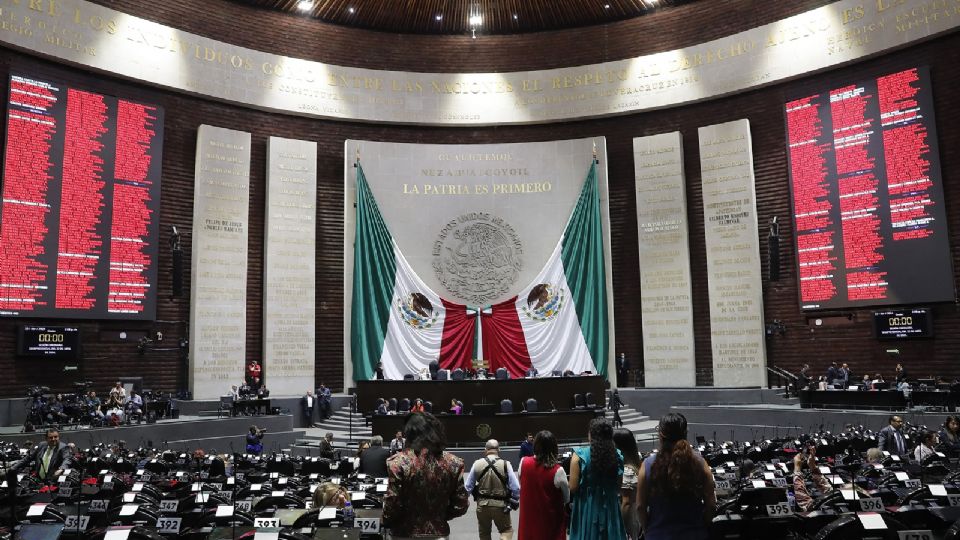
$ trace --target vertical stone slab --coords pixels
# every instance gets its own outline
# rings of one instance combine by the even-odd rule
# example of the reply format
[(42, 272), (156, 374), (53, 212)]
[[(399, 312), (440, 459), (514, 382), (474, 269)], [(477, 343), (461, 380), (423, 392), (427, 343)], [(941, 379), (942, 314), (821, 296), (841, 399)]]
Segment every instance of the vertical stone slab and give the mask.
[(195, 176), (191, 268), (190, 361), (190, 388), (194, 399), (214, 399), (226, 393), (232, 384), (240, 384), (244, 376), (246, 329), (246, 320), (250, 154), (251, 134), (202, 124), (198, 131)]
[(749, 120), (744, 119), (698, 128), (700, 152), (709, 294), (714, 387), (738, 387), (761, 386), (765, 380), (765, 342), (758, 223), (756, 212), (756, 197)]
[(317, 172), (317, 143), (270, 136), (268, 144), (265, 233), (263, 365), (265, 378), (272, 395), (299, 395), (314, 387), (315, 357), (315, 312), (316, 276), (315, 269)]
[(689, 243), (681, 135), (679, 131), (633, 139), (641, 288), (641, 300), (645, 385), (649, 387), (691, 387), (696, 385)]

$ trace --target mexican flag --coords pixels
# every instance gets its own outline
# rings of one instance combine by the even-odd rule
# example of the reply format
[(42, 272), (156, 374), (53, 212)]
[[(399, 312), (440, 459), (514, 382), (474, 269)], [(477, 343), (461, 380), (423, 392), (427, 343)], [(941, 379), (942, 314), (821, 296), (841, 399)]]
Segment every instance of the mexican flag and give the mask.
[(402, 379), (405, 374), (423, 374), (433, 360), (445, 369), (471, 368), (471, 358), (484, 358), (492, 371), (504, 366), (513, 377), (523, 376), (532, 366), (543, 376), (555, 371), (607, 373), (608, 345), (607, 303), (602, 231), (596, 164), (592, 162), (577, 203), (559, 243), (537, 277), (514, 298), (491, 306), (468, 306), (447, 301), (426, 286), (409, 265), (390, 234), (367, 183), (361, 166), (357, 166), (357, 210), (351, 329), (351, 344), (355, 380), (372, 379), (380, 362), (388, 379)]

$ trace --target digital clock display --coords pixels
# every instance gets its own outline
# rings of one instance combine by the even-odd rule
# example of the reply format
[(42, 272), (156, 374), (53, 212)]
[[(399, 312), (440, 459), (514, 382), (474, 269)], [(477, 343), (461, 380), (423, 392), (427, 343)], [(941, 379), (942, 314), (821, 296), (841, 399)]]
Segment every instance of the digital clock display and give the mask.
[(925, 308), (916, 308), (918, 309), (891, 311), (879, 311), (874, 313), (875, 334), (878, 339), (899, 339), (933, 337), (932, 316), (929, 309)]

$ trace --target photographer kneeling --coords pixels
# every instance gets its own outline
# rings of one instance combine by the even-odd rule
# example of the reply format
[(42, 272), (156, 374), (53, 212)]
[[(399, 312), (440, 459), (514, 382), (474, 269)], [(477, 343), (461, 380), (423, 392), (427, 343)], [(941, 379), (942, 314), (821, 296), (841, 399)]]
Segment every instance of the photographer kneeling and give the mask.
[(262, 440), (267, 430), (265, 429), (260, 429), (255, 425), (250, 425), (249, 432), (246, 436), (246, 451), (248, 454), (259, 455), (263, 452), (263, 448)]

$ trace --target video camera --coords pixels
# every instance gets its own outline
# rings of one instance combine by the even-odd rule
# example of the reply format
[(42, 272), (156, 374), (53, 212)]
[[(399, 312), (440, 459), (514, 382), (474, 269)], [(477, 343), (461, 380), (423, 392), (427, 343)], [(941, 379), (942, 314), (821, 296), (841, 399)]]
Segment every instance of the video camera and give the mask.
[(28, 387), (27, 394), (28, 397), (37, 398), (43, 397), (46, 394), (50, 393), (50, 388), (45, 386), (35, 386), (37, 385)]

